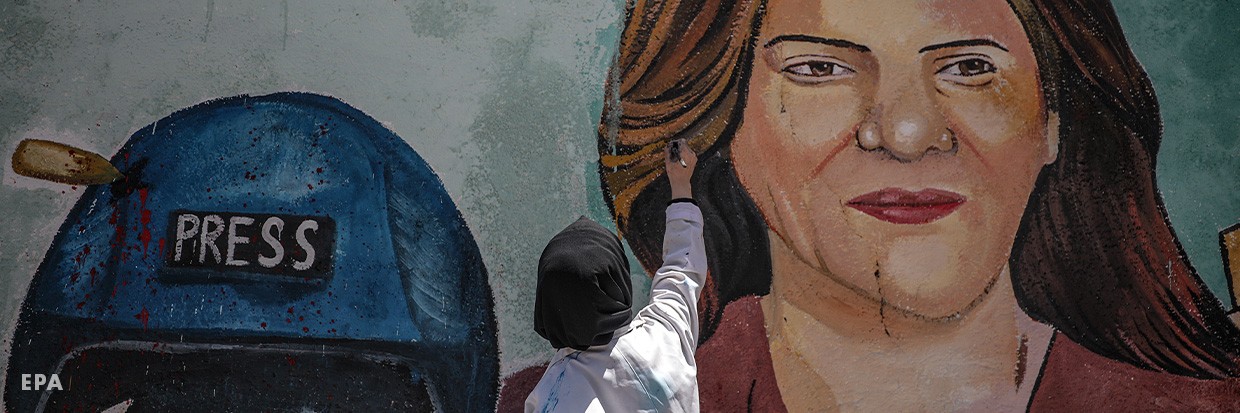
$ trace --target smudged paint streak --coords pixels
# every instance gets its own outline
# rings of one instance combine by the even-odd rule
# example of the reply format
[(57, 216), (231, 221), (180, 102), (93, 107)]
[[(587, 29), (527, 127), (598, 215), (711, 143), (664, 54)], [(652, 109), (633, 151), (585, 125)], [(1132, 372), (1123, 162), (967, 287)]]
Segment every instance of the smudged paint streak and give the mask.
[(210, 32), (211, 25), (213, 18), (213, 13), (215, 6), (214, 0), (208, 0), (207, 5), (207, 9), (206, 22), (203, 33), (201, 41), (205, 43)]
[(579, 357), (580, 353), (579, 351), (570, 354), (555, 363), (552, 367), (559, 366), (561, 369), (554, 384), (549, 392), (548, 396), (541, 411), (543, 413), (547, 413), (553, 411), (558, 404), (559, 398), (559, 392), (565, 376), (566, 370), (563, 365), (568, 360), (575, 360)]

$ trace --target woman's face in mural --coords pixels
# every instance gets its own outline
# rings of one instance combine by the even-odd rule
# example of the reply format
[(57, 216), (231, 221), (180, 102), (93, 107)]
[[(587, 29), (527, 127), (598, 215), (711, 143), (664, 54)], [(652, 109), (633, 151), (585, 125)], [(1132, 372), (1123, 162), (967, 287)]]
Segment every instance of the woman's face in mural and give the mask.
[(1005, 0), (770, 0), (756, 46), (744, 119), (731, 148), (737, 174), (776, 235), (772, 243), (782, 243), (800, 259), (836, 282), (871, 298), (928, 317), (948, 316), (968, 309), (1003, 272), (1026, 203), (1040, 169), (1055, 159), (1057, 122), (1044, 105), (1034, 54), (1020, 21)]

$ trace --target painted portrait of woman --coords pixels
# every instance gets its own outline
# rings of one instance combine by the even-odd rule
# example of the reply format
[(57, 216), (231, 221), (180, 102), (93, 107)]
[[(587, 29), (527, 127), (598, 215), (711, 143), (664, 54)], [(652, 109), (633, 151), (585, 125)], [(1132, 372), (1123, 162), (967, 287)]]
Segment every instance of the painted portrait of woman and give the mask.
[(710, 275), (700, 306), (702, 331), (697, 358), (703, 411), (1055, 411), (1108, 410), (1207, 411), (1240, 409), (1240, 333), (1189, 263), (1169, 223), (1153, 176), (1163, 127), (1152, 85), (1128, 46), (1112, 6), (1106, 0), (683, 0), (639, 0), (631, 2), (599, 130), (600, 173), (606, 199), (620, 230), (647, 271), (659, 266), (663, 203), (669, 187), (659, 167), (665, 143), (684, 137), (701, 156), (694, 184), (705, 216)]

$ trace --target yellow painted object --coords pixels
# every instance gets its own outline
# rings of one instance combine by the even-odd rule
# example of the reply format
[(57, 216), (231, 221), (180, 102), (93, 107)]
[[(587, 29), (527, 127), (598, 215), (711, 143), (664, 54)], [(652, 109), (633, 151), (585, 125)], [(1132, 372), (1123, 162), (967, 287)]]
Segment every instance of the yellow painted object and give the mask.
[(12, 170), (21, 175), (61, 183), (75, 185), (91, 185), (112, 183), (124, 176), (108, 161), (98, 154), (56, 142), (34, 139), (27, 139), (20, 142), (12, 157)]

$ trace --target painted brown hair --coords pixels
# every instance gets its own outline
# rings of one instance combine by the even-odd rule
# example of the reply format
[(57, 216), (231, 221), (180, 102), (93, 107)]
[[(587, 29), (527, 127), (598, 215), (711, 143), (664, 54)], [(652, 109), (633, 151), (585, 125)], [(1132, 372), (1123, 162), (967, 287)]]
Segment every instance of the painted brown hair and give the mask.
[[(1111, 3), (1100, 0), (1010, 0), (1035, 50), (1048, 107), (1061, 116), (1059, 159), (1042, 170), (1023, 216), (1009, 262), (1017, 301), (1032, 318), (1051, 325), (1074, 341), (1099, 354), (1147, 369), (1206, 379), (1240, 376), (1240, 333), (1191, 266), (1170, 225), (1153, 175), (1163, 127), (1152, 85), (1127, 44)], [(693, 185), (700, 191), (711, 272), (700, 304), (703, 342), (712, 335), (727, 304), (743, 296), (768, 294), (772, 275), (767, 225), (737, 178), (731, 163), (730, 142), (742, 118), (749, 74), (765, 4), (764, 0), (633, 0), (628, 7), (626, 24), (607, 90), (607, 100), (599, 130), (600, 172), (606, 200), (620, 230), (647, 271), (659, 267), (664, 202), (671, 191), (661, 171), (661, 147), (671, 139), (684, 138), (701, 154)]]

